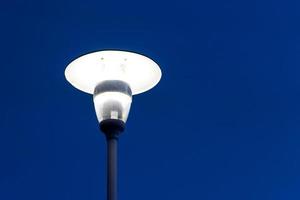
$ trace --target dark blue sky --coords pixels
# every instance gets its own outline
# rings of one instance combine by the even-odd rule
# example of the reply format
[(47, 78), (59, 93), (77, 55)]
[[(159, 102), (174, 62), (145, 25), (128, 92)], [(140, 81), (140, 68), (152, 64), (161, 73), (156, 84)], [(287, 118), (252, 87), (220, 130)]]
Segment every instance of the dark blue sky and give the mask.
[(186, 199), (217, 200), (223, 199), (230, 200), (298, 200), (300, 196), (300, 52), (300, 1), (261, 0), (251, 1), (230, 0), (192, 1), (139, 1), (41, 1), (12, 0), (1, 2), (0, 11), (0, 56), (1, 60), (0, 75), (1, 94), (0, 103), (0, 200), (28, 199), (33, 200), (96, 200), (105, 199), (105, 137), (99, 133), (91, 96), (76, 90), (65, 80), (64, 71), (67, 64), (75, 58), (87, 52), (104, 49), (117, 49), (134, 51), (147, 55), (160, 64), (163, 74), (160, 84), (148, 92), (135, 96), (125, 132), (120, 140), (119, 183), (120, 200)]

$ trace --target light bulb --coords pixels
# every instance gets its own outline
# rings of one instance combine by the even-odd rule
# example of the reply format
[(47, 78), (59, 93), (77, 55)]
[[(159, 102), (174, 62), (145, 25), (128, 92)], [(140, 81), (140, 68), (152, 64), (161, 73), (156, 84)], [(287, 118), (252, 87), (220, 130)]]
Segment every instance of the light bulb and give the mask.
[(95, 89), (94, 94), (94, 105), (98, 121), (100, 123), (105, 120), (112, 120), (110, 119), (120, 120), (125, 123), (128, 117), (129, 112), (132, 100), (131, 90), (128, 84), (122, 81), (118, 80), (111, 80), (107, 81), (104, 81), (98, 84)]

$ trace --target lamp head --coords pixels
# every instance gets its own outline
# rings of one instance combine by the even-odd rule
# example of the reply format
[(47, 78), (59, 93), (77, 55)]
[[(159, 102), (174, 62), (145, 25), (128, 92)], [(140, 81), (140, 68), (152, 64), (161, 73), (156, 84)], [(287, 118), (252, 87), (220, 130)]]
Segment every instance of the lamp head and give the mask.
[(161, 71), (158, 65), (152, 60), (142, 55), (135, 53), (123, 51), (109, 50), (86, 54), (80, 57), (71, 62), (67, 67), (65, 71), (66, 78), (73, 86), (82, 91), (93, 94), (94, 105), (98, 121), (99, 121), (101, 129), (104, 131), (117, 125), (119, 128), (115, 129), (119, 131), (123, 130), (128, 116), (132, 99), (132, 95), (138, 94), (147, 91), (156, 85), (159, 81), (161, 77)]

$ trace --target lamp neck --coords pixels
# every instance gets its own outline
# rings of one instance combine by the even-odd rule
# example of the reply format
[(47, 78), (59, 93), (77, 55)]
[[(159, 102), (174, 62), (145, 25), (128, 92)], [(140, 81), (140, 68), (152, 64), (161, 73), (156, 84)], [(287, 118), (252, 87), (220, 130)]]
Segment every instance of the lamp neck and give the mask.
[(107, 119), (100, 122), (100, 128), (103, 133), (104, 133), (107, 138), (118, 138), (118, 137), (125, 129), (125, 124), (122, 120), (116, 119)]

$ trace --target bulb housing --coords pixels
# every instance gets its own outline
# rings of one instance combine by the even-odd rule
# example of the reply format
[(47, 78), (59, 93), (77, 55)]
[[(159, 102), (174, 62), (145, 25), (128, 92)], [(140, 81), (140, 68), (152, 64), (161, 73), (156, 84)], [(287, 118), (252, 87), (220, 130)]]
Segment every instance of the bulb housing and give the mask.
[(127, 120), (132, 100), (132, 94), (131, 90), (129, 86), (126, 82), (118, 80), (105, 80), (107, 81), (100, 82), (95, 88), (93, 96), (94, 105), (98, 121), (100, 123), (105, 120), (120, 120), (125, 123)]

